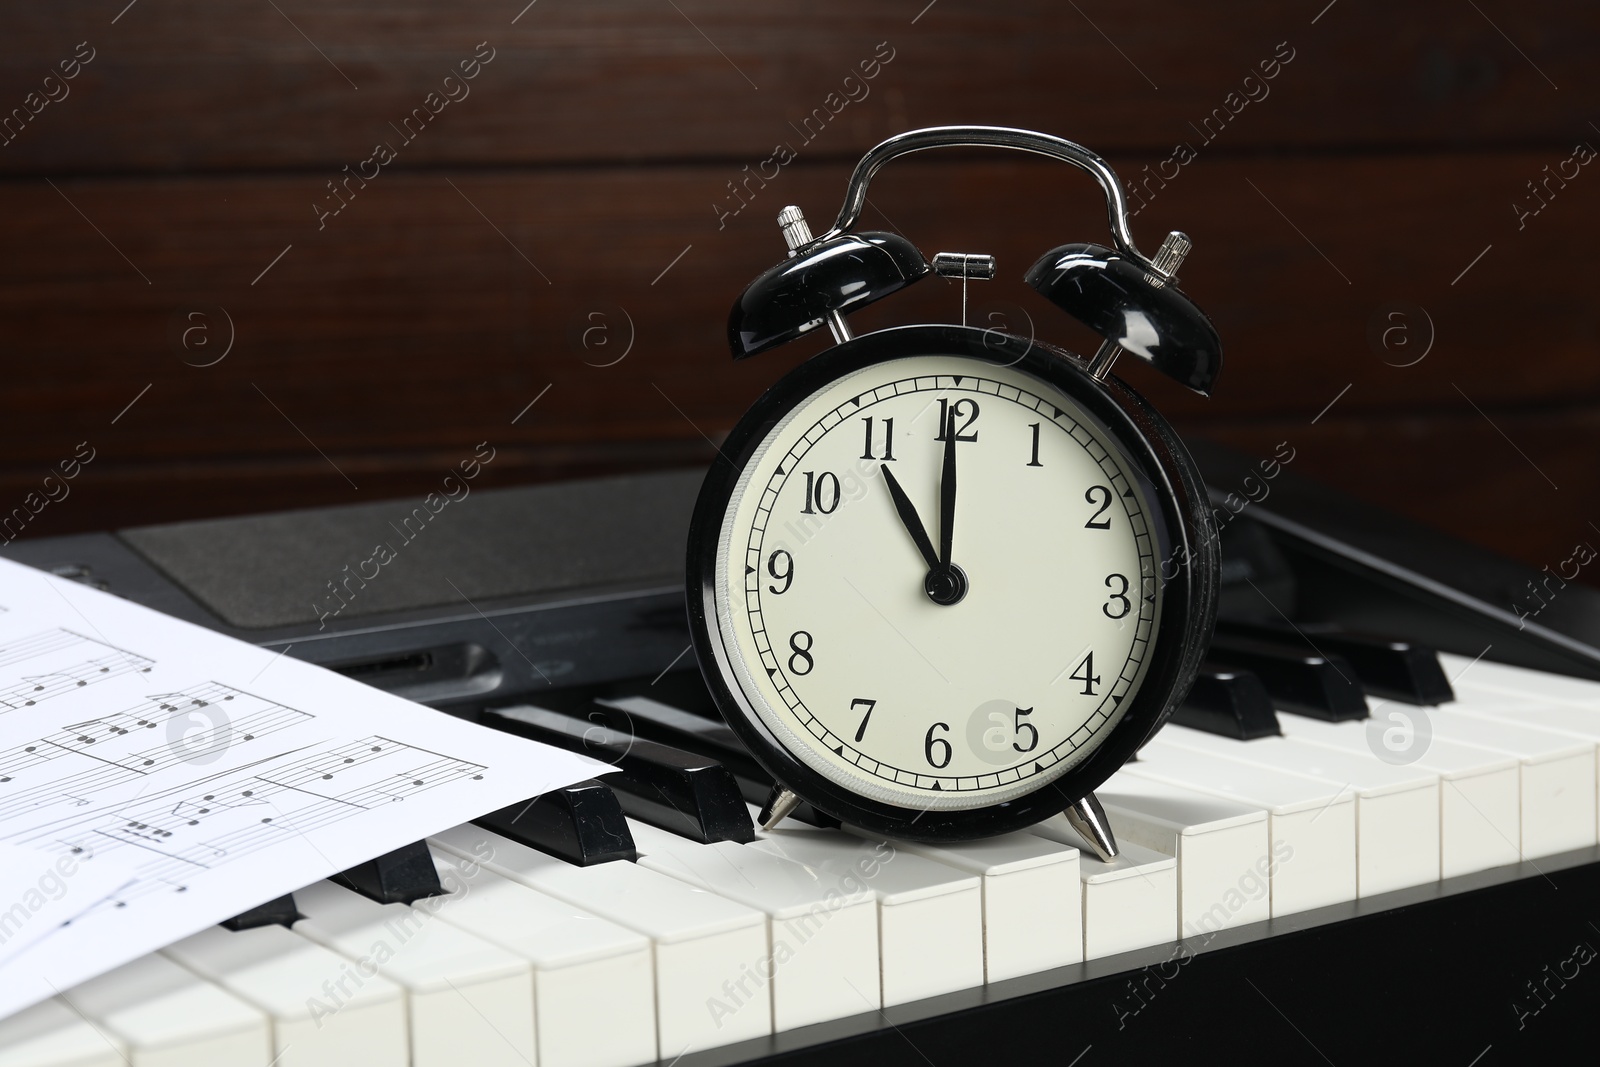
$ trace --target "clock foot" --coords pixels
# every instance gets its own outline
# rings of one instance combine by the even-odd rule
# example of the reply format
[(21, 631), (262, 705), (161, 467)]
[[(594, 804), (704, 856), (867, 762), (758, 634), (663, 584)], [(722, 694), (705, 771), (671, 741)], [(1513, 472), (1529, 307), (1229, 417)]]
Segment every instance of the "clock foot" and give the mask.
[(1066, 809), (1064, 813), (1069, 824), (1089, 845), (1102, 861), (1109, 862), (1117, 856), (1118, 848), (1108, 820), (1100, 803), (1091, 792)]
[(759, 814), (759, 822), (762, 830), (769, 831), (795, 810), (801, 802), (801, 798), (794, 793), (780, 786), (775, 786)]

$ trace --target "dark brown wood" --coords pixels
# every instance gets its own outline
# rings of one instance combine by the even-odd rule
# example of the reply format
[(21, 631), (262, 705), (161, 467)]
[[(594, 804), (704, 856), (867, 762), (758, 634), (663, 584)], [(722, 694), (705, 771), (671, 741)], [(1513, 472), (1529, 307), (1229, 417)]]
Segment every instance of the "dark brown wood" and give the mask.
[[(0, 155), (0, 171), (16, 174), (311, 168), (320, 181), (361, 160), (464, 59), (485, 41), (495, 58), (402, 154), (399, 167), (720, 158), (756, 165), (785, 140), (821, 159), (855, 155), (898, 128), (956, 121), (1014, 124), (1056, 131), (1104, 151), (1169, 151), (1181, 140), (1227, 152), (1356, 146), (1561, 145), (1589, 135), (1600, 9), (1547, 0), (1477, 12), (1453, 0), (1381, 5), (1345, 0), (1317, 17), (1321, 5), (1153, 3), (942, 0), (917, 16), (922, 4), (782, 3), (543, 0), (520, 14), (518, 0), (458, 0), (454, 3), (230, 5), (198, 0), (139, 3), (114, 24), (99, 6), (39, 4), (8, 10), (0, 54), (0, 108), (16, 107), (83, 40), (95, 53), (60, 103), (48, 105)], [(870, 82), (845, 83), (880, 52), (893, 57)], [(1270, 82), (1259, 77), (1276, 55), (1294, 57)], [(810, 141), (797, 128), (820, 109)]]
[[(773, 216), (798, 202), (820, 230), (836, 212), (850, 161), (886, 133), (951, 120), (1023, 124), (1075, 137), (1106, 155), (1129, 183), (1143, 245), (1178, 227), (1197, 241), (1182, 283), (1216, 320), (1228, 357), (1216, 398), (1201, 401), (1135, 367), (1120, 368), (1184, 428), (1260, 452), (1289, 439), (1304, 473), (1536, 564), (1564, 560), (1594, 514), (1600, 380), (1592, 306), (1600, 179), (1571, 161), (1576, 142), (1600, 145), (1588, 106), (1600, 85), (1591, 57), (1600, 11), (1540, 0), (1505, 9), (1454, 3), (1206, 6), (962, 2), (892, 6), (702, 3), (496, 3), (233, 6), (166, 0), (117, 11), (38, 4), (8, 14), (0, 48), (0, 523), (86, 440), (97, 455), (62, 499), (27, 520), (25, 536), (420, 493), (483, 440), (499, 450), (483, 485), (703, 462), (743, 408), (822, 338), (733, 366), (722, 338), (727, 308), (744, 283), (782, 255)], [(1054, 243), (1106, 237), (1105, 212), (1094, 185), (1068, 167), (952, 153), (900, 162), (875, 181), (863, 225), (901, 230), (923, 249), (995, 253), (1002, 279), (971, 288), (969, 318), (1087, 349), (1095, 340), (1020, 284), (1022, 270)], [(934, 278), (856, 316), (857, 329), (960, 315), (959, 286)], [(393, 129), (483, 40), (495, 57), (409, 144)], [(5, 117), (79, 48), (95, 49), (62, 98), (6, 128)], [(383, 138), (399, 145), (394, 163), (330, 191)], [(1269, 83), (1243, 82), (1282, 42), (1295, 54)], [(778, 142), (795, 146), (796, 161), (757, 177)], [(1260, 83), (1269, 95), (1204, 122)], [(1197, 150), (1192, 163), (1169, 162), (1178, 141)]]
[[(735, 366), (721, 334), (733, 296), (781, 252), (772, 216), (786, 200), (828, 208), (843, 180), (843, 167), (796, 167), (720, 232), (703, 198), (723, 172), (715, 167), (388, 177), (369, 186), (319, 233), (303, 177), (62, 182), (58, 191), (32, 183), (0, 187), (0, 214), (14, 221), (0, 233), (0, 342), (28, 358), (9, 420), (9, 462), (49, 463), (91, 428), (128, 461), (301, 454), (314, 445), (330, 454), (465, 446), (491, 435), (522, 443), (693, 439), (723, 431), (773, 377), (822, 344), (821, 338)], [(1311, 418), (1348, 385), (1342, 410), (1384, 413), (1569, 403), (1600, 398), (1600, 361), (1593, 360), (1586, 236), (1600, 223), (1600, 198), (1571, 191), (1518, 231), (1509, 206), (1520, 176), (1538, 171), (1546, 156), (1534, 153), (1487, 157), (1208, 161), (1163, 189), (1135, 223), (1149, 246), (1167, 225), (1185, 227), (1197, 243), (1183, 274), (1189, 292), (1215, 317), (1229, 360), (1213, 400), (1191, 396), (1133, 365), (1125, 372), (1172, 414), (1198, 425), (1241, 419)], [(875, 225), (898, 225), (924, 248), (995, 252), (1003, 277), (969, 291), (971, 321), (1003, 312), (1015, 328), (1087, 350), (1095, 339), (1017, 280), (1028, 263), (1060, 239), (1105, 237), (1104, 211), (1094, 186), (1067, 168), (1038, 164), (908, 163), (874, 187)], [(858, 327), (960, 317), (959, 284), (933, 278), (859, 315)], [(1416, 315), (1411, 349), (1373, 350), (1367, 335), (1376, 315), (1395, 299), (1424, 307), (1438, 339), (1421, 363), (1397, 368), (1427, 343)], [(548, 384), (552, 391), (514, 428), (509, 421)], [(149, 383), (152, 389), (112, 428), (111, 419)], [(190, 350), (173, 340), (190, 323)], [(1452, 284), (1489, 243), (1496, 247)]]

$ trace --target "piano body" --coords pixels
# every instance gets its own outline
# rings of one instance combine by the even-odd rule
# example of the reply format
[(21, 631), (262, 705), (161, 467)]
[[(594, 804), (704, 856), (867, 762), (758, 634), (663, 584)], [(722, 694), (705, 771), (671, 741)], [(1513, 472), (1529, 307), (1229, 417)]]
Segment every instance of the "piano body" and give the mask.
[[(538, 1064), (542, 1067), (780, 1063), (1154, 1062), (1178, 1055), (1261, 1057), (1275, 1063), (1524, 1061), (1577, 1048), (1600, 990), (1600, 789), (1600, 596), (1306, 484), (1281, 464), (1196, 448), (1224, 528), (1224, 619), (1204, 675), (1181, 714), (1099, 793), (1125, 853), (1111, 864), (1095, 861), (1060, 819), (1001, 839), (942, 848), (875, 840), (808, 810), (768, 834), (749, 818), (772, 784), (716, 717), (688, 654), (680, 585), (684, 535), (699, 473), (681, 472), (479, 493), (432, 520), (401, 501), (13, 543), (13, 557), (493, 726), (596, 754), (619, 771), (482, 819), (294, 894), (0, 1022), (0, 1064)], [(374, 575), (371, 544), (387, 539), (397, 551)]]

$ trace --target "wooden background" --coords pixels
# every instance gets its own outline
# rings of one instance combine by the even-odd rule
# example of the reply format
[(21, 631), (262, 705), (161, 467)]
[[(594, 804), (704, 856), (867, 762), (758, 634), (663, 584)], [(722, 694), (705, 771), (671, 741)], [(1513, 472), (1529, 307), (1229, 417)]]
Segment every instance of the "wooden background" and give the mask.
[[(483, 439), (498, 449), (482, 485), (701, 462), (759, 390), (820, 345), (816, 340), (735, 367), (722, 341), (727, 309), (745, 282), (781, 256), (775, 213), (795, 202), (825, 229), (854, 158), (886, 134), (954, 121), (1023, 125), (1071, 137), (1101, 152), (1131, 183), (1186, 142), (1197, 154), (1133, 221), (1147, 251), (1172, 227), (1196, 239), (1183, 284), (1218, 324), (1229, 362), (1214, 400), (1187, 395), (1137, 367), (1125, 370), (1184, 429), (1263, 455), (1290, 441), (1297, 471), (1535, 564), (1557, 566), (1580, 540), (1600, 544), (1600, 374), (1592, 252), (1600, 215), (1600, 167), (1583, 167), (1520, 225), (1514, 206), (1583, 142), (1600, 146), (1596, 6), (1552, 2), (1077, 2), (617, 0), (394, 2), (99, 0), (95, 3), (10, 5), (0, 20), (0, 116), (11, 114), (86, 40), (95, 58), (0, 150), (0, 513), (17, 506), (85, 439), (97, 458), (26, 527), (30, 536), (204, 516), (424, 494)], [(1008, 155), (942, 154), (896, 163), (873, 186), (865, 225), (901, 230), (923, 249), (995, 253), (1002, 279), (971, 290), (973, 311), (1082, 349), (1094, 341), (1019, 282), (1024, 268), (1057, 242), (1107, 239), (1101, 194), (1076, 170)], [(861, 314), (857, 326), (958, 317), (959, 289), (937, 278)], [(476, 78), (409, 144), (393, 128), (475, 50), (493, 54)], [(312, 205), (382, 140), (399, 155), (320, 228)], [(798, 155), (734, 216), (730, 188), (782, 144)], [(1209, 140), (1197, 129), (1209, 114), (1263, 88)], [(1245, 82), (1264, 60), (1293, 51), (1271, 82)], [(809, 140), (799, 125), (818, 108), (829, 121)], [(859, 64), (892, 55), (867, 82)]]

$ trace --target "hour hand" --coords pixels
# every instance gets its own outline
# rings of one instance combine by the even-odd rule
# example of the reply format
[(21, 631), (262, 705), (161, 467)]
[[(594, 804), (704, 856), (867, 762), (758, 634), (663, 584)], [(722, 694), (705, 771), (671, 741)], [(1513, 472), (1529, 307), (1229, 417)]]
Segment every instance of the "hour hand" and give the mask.
[(937, 569), (940, 565), (939, 558), (929, 537), (912, 503), (886, 464), (882, 464), (880, 468), (887, 484), (896, 512), (930, 569)]

